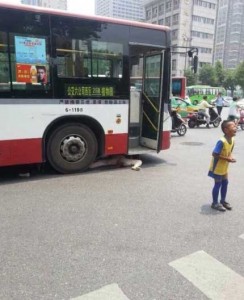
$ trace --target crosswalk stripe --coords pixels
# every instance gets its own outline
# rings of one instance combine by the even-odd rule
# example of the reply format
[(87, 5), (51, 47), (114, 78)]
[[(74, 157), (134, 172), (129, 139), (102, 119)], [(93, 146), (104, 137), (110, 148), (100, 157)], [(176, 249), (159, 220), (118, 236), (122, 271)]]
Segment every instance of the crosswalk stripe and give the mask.
[(129, 300), (122, 291), (117, 284), (113, 283), (115, 284), (108, 285), (97, 290), (79, 297), (73, 298), (70, 300)]
[(239, 238), (244, 239), (244, 234), (243, 234), (239, 236)]
[(194, 285), (204, 293), (208, 297), (213, 300), (228, 300), (232, 299), (239, 300), (244, 300), (244, 278), (214, 258), (203, 251), (199, 251), (187, 256), (180, 258), (168, 264), (173, 267)]

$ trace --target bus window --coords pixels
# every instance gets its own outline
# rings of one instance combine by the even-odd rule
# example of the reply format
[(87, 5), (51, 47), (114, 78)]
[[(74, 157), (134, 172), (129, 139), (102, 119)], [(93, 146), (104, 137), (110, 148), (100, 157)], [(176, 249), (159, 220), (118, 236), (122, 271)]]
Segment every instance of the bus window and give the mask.
[[(57, 72), (58, 77), (63, 78), (107, 77), (114, 78), (121, 78), (123, 71), (123, 44), (112, 42), (96, 40), (95, 39), (97, 27), (95, 24), (85, 22), (80, 23), (68, 20), (62, 20), (53, 20), (53, 31), (56, 42)], [(86, 32), (80, 30), (80, 26), (86, 26)]]
[[(58, 77), (85, 77), (89, 76), (89, 56), (88, 45), (87, 41), (76, 39), (72, 39), (65, 36), (61, 36), (61, 38), (57, 38), (56, 41), (57, 49), (56, 47), (57, 57), (57, 69)], [(88, 69), (88, 74), (86, 73)]]
[(120, 78), (122, 75), (123, 69), (122, 71), (123, 46), (122, 44), (116, 43), (97, 41), (92, 41), (92, 76), (95, 77), (103, 77)]
[(2, 32), (0, 32), (0, 92), (10, 90), (10, 84), (9, 63), (7, 49), (7, 37), (6, 33)]

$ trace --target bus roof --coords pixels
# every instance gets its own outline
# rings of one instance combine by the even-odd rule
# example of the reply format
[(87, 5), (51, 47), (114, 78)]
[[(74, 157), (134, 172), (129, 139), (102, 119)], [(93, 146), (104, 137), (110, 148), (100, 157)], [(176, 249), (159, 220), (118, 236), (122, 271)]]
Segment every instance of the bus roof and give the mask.
[(41, 13), (46, 13), (54, 15), (65, 16), (90, 20), (104, 22), (112, 23), (116, 24), (127, 25), (138, 27), (163, 31), (168, 31), (171, 29), (167, 26), (166, 26), (155, 24), (141, 22), (137, 21), (133, 21), (124, 19), (118, 19), (102, 16), (98, 16), (84, 15), (61, 10), (28, 5), (20, 4), (14, 4), (3, 2), (0, 1), (0, 7), (12, 9)]

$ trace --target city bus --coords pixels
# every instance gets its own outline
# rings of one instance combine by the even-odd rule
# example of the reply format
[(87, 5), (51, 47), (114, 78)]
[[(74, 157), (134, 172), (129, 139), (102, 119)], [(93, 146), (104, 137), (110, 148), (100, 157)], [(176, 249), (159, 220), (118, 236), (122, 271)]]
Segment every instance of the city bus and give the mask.
[(187, 96), (189, 97), (192, 103), (192, 104), (196, 105), (200, 103), (203, 98), (203, 95), (206, 95), (207, 97), (208, 102), (210, 102), (215, 99), (216, 99), (218, 93), (221, 92), (223, 96), (226, 95), (226, 90), (222, 87), (212, 87), (208, 85), (191, 85), (193, 86), (188, 86), (186, 89)]
[[(105, 17), (80, 15), (64, 11), (23, 5), (0, 3), (0, 167), (8, 166), (49, 163), (58, 173), (70, 173), (82, 171), (88, 168), (96, 159), (114, 155), (130, 155), (151, 152), (157, 153), (170, 147), (170, 137), (171, 121), (168, 110), (171, 77), (170, 72), (170, 31), (169, 27), (125, 20), (119, 20)], [(133, 90), (131, 81), (133, 77), (141, 77), (141, 90)]]
[(172, 96), (175, 97), (179, 97), (183, 99), (185, 99), (186, 95), (186, 77), (172, 77)]

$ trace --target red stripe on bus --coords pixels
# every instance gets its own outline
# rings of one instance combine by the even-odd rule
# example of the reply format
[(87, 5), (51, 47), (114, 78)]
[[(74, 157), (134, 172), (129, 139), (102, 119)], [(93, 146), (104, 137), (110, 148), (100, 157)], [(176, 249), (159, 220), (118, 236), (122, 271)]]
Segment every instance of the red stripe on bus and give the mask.
[(10, 140), (3, 141), (0, 141), (0, 166), (7, 166), (25, 164), (40, 163), (43, 161), (42, 156), (42, 139), (40, 138), (37, 138), (33, 139)]
[(105, 136), (105, 155), (122, 154), (127, 154), (128, 150), (128, 134), (124, 133), (125, 134), (109, 134)]
[[(0, 141), (0, 166), (6, 166), (26, 164), (39, 163), (43, 162), (42, 143), (42, 138), (37, 138), (35, 139), (28, 139), (14, 140)], [(122, 134), (109, 134), (105, 136), (105, 155), (128, 154), (128, 136), (127, 132)], [(162, 137), (161, 150), (170, 149), (170, 131), (162, 131)]]
[(162, 131), (161, 142), (162, 140), (161, 146), (161, 150), (165, 150), (170, 148), (170, 141), (171, 135), (170, 131)]

